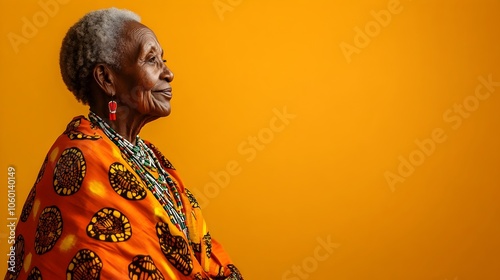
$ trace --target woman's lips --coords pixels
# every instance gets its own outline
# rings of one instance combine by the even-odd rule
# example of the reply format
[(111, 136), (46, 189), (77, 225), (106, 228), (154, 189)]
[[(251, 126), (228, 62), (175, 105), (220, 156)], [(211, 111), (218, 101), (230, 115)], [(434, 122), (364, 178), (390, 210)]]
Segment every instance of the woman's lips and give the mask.
[(167, 89), (157, 90), (152, 91), (156, 93), (161, 93), (165, 95), (169, 98), (172, 98), (172, 89), (170, 88), (165, 88)]

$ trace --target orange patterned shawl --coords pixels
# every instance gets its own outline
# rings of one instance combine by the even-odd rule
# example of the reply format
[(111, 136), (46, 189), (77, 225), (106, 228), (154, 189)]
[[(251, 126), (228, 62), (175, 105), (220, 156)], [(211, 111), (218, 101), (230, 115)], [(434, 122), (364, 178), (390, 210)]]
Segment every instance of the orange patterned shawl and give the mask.
[(185, 188), (175, 169), (153, 144), (146, 142), (176, 184), (184, 206), (189, 237), (185, 236), (170, 220), (165, 210), (122, 156), (117, 146), (106, 137), (101, 129), (94, 126), (83, 116), (75, 117), (48, 152), (41, 169), (24, 205), (16, 231), (16, 254), (15, 267), (7, 271), (6, 279), (89, 279), (243, 279), (220, 244), (211, 237), (204, 220), (198, 204), (192, 194)]

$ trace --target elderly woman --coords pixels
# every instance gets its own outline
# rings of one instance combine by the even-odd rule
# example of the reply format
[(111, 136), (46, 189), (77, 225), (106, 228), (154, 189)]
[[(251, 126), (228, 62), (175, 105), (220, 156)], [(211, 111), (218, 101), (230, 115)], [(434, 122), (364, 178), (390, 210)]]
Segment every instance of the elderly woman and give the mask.
[(141, 23), (137, 15), (129, 11), (112, 8), (89, 13), (69, 29), (64, 39), (60, 53), (61, 74), (66, 85), (79, 101), (90, 106), (88, 118), (81, 116), (75, 117), (50, 149), (22, 210), (16, 232), (15, 249), (15, 263), (10, 266), (5, 279), (243, 279), (221, 246), (210, 235), (197, 202), (189, 190), (185, 188), (174, 167), (154, 145), (139, 137), (140, 130), (147, 123), (170, 114), (173, 74), (165, 64), (162, 48), (153, 32)]

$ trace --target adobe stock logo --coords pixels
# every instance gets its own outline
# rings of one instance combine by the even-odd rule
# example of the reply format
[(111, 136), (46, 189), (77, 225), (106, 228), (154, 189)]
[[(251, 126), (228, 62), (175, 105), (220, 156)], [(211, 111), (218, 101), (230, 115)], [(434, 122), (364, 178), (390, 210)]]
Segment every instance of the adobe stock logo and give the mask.
[(213, 6), (220, 20), (220, 21), (224, 21), (224, 14), (227, 12), (231, 12), (244, 1), (242, 0), (214, 0), (213, 2)]
[(37, 2), (41, 10), (36, 11), (30, 18), (25, 16), (21, 18), (22, 25), (20, 31), (20, 33), (10, 32), (6, 35), (13, 49), (16, 54), (20, 51), (19, 47), (23, 44), (29, 43), (29, 40), (34, 38), (38, 34), (39, 30), (47, 25), (49, 21), (49, 19), (55, 17), (59, 13), (60, 9), (60, 5), (66, 5), (70, 0), (41, 0)]
[(339, 46), (347, 62), (351, 63), (353, 54), (360, 54), (362, 50), (368, 47), (372, 41), (372, 39), (378, 36), (383, 28), (386, 28), (392, 21), (393, 16), (402, 13), (403, 7), (399, 0), (390, 0), (387, 4), (387, 9), (383, 9), (377, 12), (374, 10), (370, 11), (373, 20), (368, 21), (365, 25), (363, 29), (357, 26), (353, 28), (355, 33), (353, 40), (353, 45), (348, 43), (344, 41), (339, 44)]
[[(398, 166), (395, 173), (388, 170), (383, 174), (392, 192), (395, 192), (397, 183), (402, 183), (415, 172), (417, 168), (424, 164), (425, 161), (436, 152), (438, 145), (443, 144), (448, 138), (447, 129), (442, 127), (436, 127), (431, 131), (430, 136), (423, 139), (415, 139), (414, 141), (416, 148), (411, 151), (407, 157), (399, 154), (398, 161)], [(475, 88), (474, 93), (470, 94), (464, 98), (461, 102), (455, 103), (449, 108), (443, 112), (442, 117), (444, 122), (448, 124), (452, 130), (456, 130), (460, 128), (465, 120), (471, 117), (473, 112), (478, 110), (482, 102), (488, 100), (500, 85), (500, 81), (493, 81), (492, 73), (485, 78), (483, 75), (478, 77), (478, 83)]]
[(299, 265), (294, 265), (288, 270), (284, 272), (282, 276), (282, 280), (301, 280), (308, 279), (310, 275), (316, 272), (321, 262), (325, 261), (336, 251), (335, 249), (339, 248), (340, 244), (331, 242), (331, 236), (327, 236), (327, 238), (325, 239), (319, 237), (316, 239), (318, 244), (315, 248), (312, 255), (304, 258)]
[(222, 169), (216, 172), (210, 170), (209, 175), (211, 181), (205, 184), (202, 189), (192, 188), (190, 190), (196, 198), (201, 208), (207, 208), (211, 199), (213, 199), (219, 195), (222, 189), (227, 188), (230, 184), (232, 178), (240, 174), (243, 170), (245, 162), (249, 163), (255, 160), (259, 154), (265, 149), (267, 145), (271, 143), (280, 132), (281, 134), (296, 116), (296, 115), (288, 112), (285, 105), (280, 111), (277, 107), (272, 109), (273, 116), (270, 118), (267, 126), (260, 129), (256, 134), (248, 136), (245, 140), (241, 141), (237, 146), (237, 151), (240, 156), (244, 157), (244, 160), (232, 159), (228, 161)]

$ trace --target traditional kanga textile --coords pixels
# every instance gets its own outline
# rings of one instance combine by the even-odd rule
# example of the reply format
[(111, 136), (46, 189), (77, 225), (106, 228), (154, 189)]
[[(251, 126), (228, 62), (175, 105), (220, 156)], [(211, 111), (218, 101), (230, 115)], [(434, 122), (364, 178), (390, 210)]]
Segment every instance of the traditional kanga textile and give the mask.
[(15, 267), (7, 272), (5, 279), (191, 279), (243, 279), (220, 244), (211, 237), (198, 204), (192, 194), (185, 188), (174, 167), (153, 144), (138, 138), (136, 145), (123, 146), (122, 139), (111, 130), (111, 136), (105, 134), (96, 116), (90, 113), (91, 121), (83, 116), (75, 117), (49, 151), (42, 165), (41, 169), (24, 205), (16, 231), (15, 257)]

